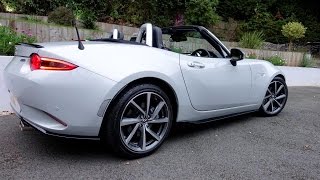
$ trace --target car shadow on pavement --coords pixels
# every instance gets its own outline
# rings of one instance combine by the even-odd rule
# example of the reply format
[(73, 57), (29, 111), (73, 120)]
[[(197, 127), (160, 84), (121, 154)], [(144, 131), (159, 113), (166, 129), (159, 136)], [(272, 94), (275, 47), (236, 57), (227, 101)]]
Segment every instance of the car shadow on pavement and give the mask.
[[(112, 159), (116, 158), (112, 152), (110, 147), (107, 147), (104, 143), (100, 141), (90, 140), (68, 139), (44, 135), (36, 130), (28, 132), (21, 132), (25, 134), (24, 138), (27, 138), (29, 142), (32, 141), (32, 143), (28, 143), (29, 145), (32, 144), (33, 148), (37, 148), (40, 152), (44, 151), (44, 156), (48, 155), (52, 155), (66, 157), (70, 156), (85, 157), (92, 157)], [(201, 133), (205, 133), (209, 131), (212, 131), (230, 126), (234, 124), (242, 123), (246, 121), (250, 121), (252, 118), (250, 117), (257, 117), (253, 114), (249, 114), (236, 117), (215, 121), (205, 123), (201, 124), (183, 123), (179, 123), (174, 126), (170, 135), (168, 139), (172, 142), (174, 141), (178, 141), (182, 139), (191, 138), (194, 134)], [(25, 144), (26, 152), (29, 147)]]
[(247, 122), (251, 120), (253, 120), (253, 118), (259, 118), (259, 116), (255, 113), (248, 113), (250, 114), (246, 114), (234, 117), (227, 118), (218, 120), (214, 120), (207, 122), (199, 124), (189, 123), (183, 122), (185, 123), (177, 123), (173, 129), (169, 138), (172, 140), (179, 140), (179, 138), (184, 137), (198, 133), (203, 132), (226, 128), (233, 125), (233, 124), (237, 124)]

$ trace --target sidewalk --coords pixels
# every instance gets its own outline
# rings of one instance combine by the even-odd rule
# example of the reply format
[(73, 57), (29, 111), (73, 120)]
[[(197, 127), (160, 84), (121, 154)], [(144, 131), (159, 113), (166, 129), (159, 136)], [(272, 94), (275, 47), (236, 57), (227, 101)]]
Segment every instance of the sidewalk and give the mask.
[(279, 69), (285, 74), (286, 78), (286, 82), (288, 86), (319, 86), (320, 88), (320, 68), (308, 68), (296, 67), (278, 66)]

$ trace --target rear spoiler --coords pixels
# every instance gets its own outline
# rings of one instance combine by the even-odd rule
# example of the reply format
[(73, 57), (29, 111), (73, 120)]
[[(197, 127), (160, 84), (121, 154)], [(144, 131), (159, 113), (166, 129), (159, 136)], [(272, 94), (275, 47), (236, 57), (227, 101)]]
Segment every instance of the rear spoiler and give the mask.
[(27, 43), (18, 43), (17, 45), (25, 46), (37, 48), (43, 48), (45, 47), (37, 44)]

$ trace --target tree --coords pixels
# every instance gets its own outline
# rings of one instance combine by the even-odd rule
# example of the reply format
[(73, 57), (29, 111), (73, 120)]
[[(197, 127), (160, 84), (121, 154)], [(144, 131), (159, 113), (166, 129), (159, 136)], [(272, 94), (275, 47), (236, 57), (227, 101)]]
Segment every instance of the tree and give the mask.
[(196, 25), (200, 25), (208, 27), (215, 23), (219, 20), (219, 16), (216, 13), (215, 7), (218, 5), (218, 0), (191, 0), (188, 2), (186, 2), (186, 9), (185, 14), (187, 23)]
[(2, 2), (0, 0), (0, 12), (5, 12), (5, 8)]
[(262, 13), (266, 12), (270, 13), (270, 10), (273, 10), (272, 6), (275, 4), (277, 0), (226, 0), (220, 0), (217, 9), (218, 14), (223, 17), (224, 20), (227, 20), (228, 18), (232, 18), (236, 20), (246, 20), (251, 18), (257, 14), (258, 13)]
[(299, 22), (290, 22), (286, 24), (282, 27), (282, 34), (286, 37), (288, 38), (289, 42), (289, 51), (293, 50), (292, 49), (292, 44), (293, 40), (299, 39), (304, 37), (307, 28), (306, 28)]

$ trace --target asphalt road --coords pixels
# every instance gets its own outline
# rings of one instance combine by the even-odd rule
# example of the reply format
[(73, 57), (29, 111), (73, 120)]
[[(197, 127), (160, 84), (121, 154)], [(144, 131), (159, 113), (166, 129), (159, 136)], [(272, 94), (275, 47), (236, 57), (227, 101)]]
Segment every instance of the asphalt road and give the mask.
[(41, 134), (36, 131), (21, 132), (18, 127), (18, 119), (14, 116), (0, 116), (0, 179), (56, 179), (60, 178), (71, 179), (320, 179), (320, 88), (310, 87), (295, 87), (289, 89), (289, 98), (286, 108), (279, 116), (270, 118), (257, 117), (253, 114), (206, 124), (198, 125), (183, 124), (175, 128), (170, 137), (156, 153), (146, 158), (130, 161), (116, 157), (97, 141), (69, 140), (50, 137)]

